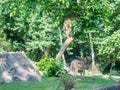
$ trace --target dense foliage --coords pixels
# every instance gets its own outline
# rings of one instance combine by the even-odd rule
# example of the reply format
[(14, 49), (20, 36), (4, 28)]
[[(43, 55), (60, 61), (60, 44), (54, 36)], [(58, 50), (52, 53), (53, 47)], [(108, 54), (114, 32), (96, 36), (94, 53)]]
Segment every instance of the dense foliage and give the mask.
[[(111, 7), (113, 8), (113, 13), (109, 18), (110, 22), (109, 22), (110, 24), (108, 28), (107, 29), (107, 34), (102, 34), (106, 36), (102, 36), (104, 37), (99, 39), (100, 40), (97, 45), (98, 47), (98, 54), (99, 62), (102, 66), (103, 70), (108, 67), (110, 70), (110, 67), (113, 67), (120, 68), (119, 66), (120, 60), (120, 43), (119, 45), (120, 41), (120, 26), (119, 28), (120, 20), (120, 13), (118, 9), (120, 9), (120, 1), (118, 0), (116, 3), (115, 1), (111, 3)], [(117, 69), (118, 71), (120, 70), (118, 69)]]
[(96, 58), (100, 65), (104, 68), (110, 63), (115, 63), (115, 62), (120, 60), (120, 50), (119, 46), (120, 38), (120, 9), (120, 0), (2, 0), (0, 3), (0, 51), (25, 51), (26, 53), (32, 60), (37, 61), (48, 56), (55, 58), (60, 48), (61, 43), (60, 41), (60, 37), (61, 35), (63, 39), (63, 43), (66, 39), (65, 30), (63, 30), (63, 23), (65, 19), (71, 17), (75, 17), (75, 18), (71, 24), (72, 24), (73, 28), (72, 33), (75, 39), (74, 40), (68, 47), (65, 52), (65, 57), (67, 61), (71, 60), (73, 58), (82, 58), (86, 56), (90, 56), (90, 48), (88, 32), (92, 32), (95, 52)]
[(57, 77), (61, 75), (63, 73), (64, 73), (63, 65), (61, 64), (57, 64), (55, 60), (55, 59), (47, 57), (43, 58), (45, 59), (40, 60), (37, 64), (38, 68), (43, 71), (43, 76), (50, 77), (54, 76)]
[(8, 40), (6, 39), (6, 35), (4, 34), (2, 30), (0, 30), (0, 51), (4, 52), (5, 51), (10, 51), (11, 49), (11, 44), (10, 40)]

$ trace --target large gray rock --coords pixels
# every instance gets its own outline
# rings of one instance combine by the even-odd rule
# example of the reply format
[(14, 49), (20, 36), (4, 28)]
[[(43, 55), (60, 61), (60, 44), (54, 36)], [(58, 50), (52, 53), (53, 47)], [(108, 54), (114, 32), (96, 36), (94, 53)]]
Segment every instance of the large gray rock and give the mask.
[(41, 74), (37, 67), (34, 65), (30, 59), (28, 59), (24, 52), (4, 52), (2, 53), (1, 51), (0, 56), (0, 80), (1, 78), (0, 82), (2, 81), (7, 82), (22, 81), (41, 81)]

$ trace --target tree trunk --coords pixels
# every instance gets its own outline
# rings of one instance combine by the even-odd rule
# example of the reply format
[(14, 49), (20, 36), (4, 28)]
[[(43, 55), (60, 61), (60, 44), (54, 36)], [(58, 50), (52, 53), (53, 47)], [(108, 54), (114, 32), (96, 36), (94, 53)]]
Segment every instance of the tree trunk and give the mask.
[(68, 46), (74, 39), (73, 37), (68, 37), (70, 38), (67, 38), (65, 42), (62, 46), (56, 57), (56, 59), (58, 62), (59, 63), (61, 59), (61, 58), (65, 51)]
[[(64, 59), (64, 56), (63, 55), (66, 49), (70, 43), (74, 40), (73, 36), (71, 32), (73, 27), (72, 22), (72, 21), (77, 17), (73, 15), (72, 17), (65, 18), (63, 25), (64, 30), (65, 28), (66, 36), (67, 38), (65, 42), (61, 47), (61, 48), (56, 57), (56, 58), (58, 62), (59, 64), (60, 62), (62, 55)], [(62, 39), (61, 38), (61, 40), (62, 40)]]
[(90, 44), (91, 51), (92, 61), (92, 66), (91, 70), (92, 68), (92, 73), (93, 75), (98, 74), (98, 70), (96, 65), (95, 64), (95, 58), (93, 45), (92, 36), (91, 32), (89, 32)]
[(91, 52), (92, 60), (92, 65), (95, 65), (95, 60), (94, 58), (95, 54), (94, 56), (94, 51), (92, 39), (92, 35), (90, 31), (89, 33), (90, 43)]
[[(63, 43), (63, 39), (61, 33), (60, 34), (60, 42), (62, 48)], [(63, 52), (62, 59), (65, 66), (66, 64), (66, 62), (65, 57)]]

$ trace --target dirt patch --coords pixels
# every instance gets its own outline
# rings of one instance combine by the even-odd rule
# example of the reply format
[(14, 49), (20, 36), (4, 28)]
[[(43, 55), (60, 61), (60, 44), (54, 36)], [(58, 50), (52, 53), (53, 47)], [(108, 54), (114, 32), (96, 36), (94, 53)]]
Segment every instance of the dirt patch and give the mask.
[(36, 66), (34, 65), (30, 59), (28, 59), (24, 52), (2, 52), (4, 53), (0, 53), (0, 82), (4, 82), (2, 81), (7, 82), (22, 81), (41, 81), (41, 76), (40, 72)]

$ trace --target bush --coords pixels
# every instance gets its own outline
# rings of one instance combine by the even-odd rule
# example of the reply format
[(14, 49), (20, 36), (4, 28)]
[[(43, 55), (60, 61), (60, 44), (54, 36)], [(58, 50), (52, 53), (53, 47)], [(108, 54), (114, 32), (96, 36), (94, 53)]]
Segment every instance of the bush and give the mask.
[(64, 88), (64, 90), (71, 90), (73, 87), (74, 89), (74, 87), (76, 80), (74, 76), (73, 78), (73, 76), (66, 73), (65, 73), (61, 75), (61, 83)]
[(48, 77), (52, 77), (53, 76), (57, 77), (64, 72), (63, 65), (64, 64), (57, 64), (55, 59), (47, 57), (41, 60), (37, 63), (38, 68), (43, 71), (43, 75)]

